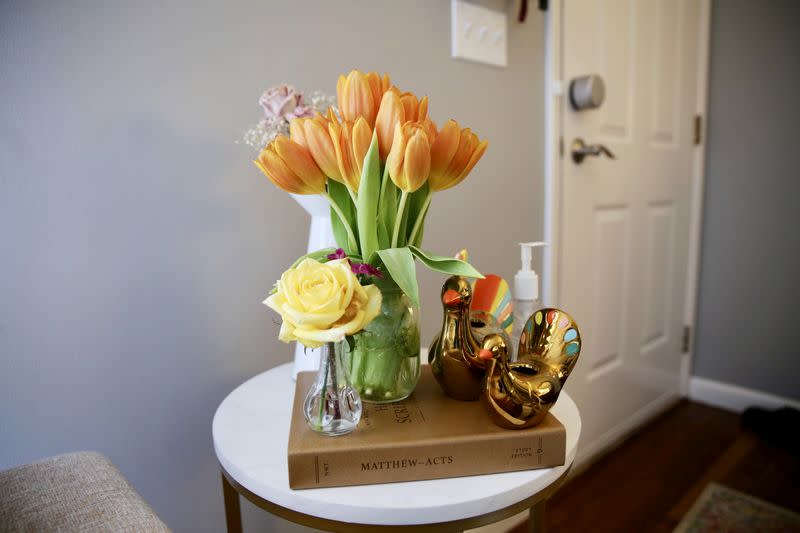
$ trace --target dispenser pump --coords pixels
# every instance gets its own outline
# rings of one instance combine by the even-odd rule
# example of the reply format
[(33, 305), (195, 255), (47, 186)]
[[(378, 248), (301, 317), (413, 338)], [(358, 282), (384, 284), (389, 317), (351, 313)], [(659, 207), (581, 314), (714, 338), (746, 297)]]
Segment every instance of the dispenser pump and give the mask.
[(548, 246), (549, 243), (540, 241), (536, 242), (520, 243), (521, 251), (521, 268), (514, 277), (514, 298), (518, 300), (536, 301), (539, 296), (539, 279), (538, 275), (532, 268), (532, 249), (535, 247), (541, 247)]

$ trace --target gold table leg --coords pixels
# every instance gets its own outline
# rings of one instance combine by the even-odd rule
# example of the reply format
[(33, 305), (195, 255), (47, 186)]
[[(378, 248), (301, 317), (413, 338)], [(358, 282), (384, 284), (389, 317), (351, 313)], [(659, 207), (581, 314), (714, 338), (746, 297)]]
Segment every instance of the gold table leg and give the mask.
[(224, 474), (225, 473), (221, 473), (226, 521), (227, 533), (242, 533), (242, 526), (239, 494), (229, 482)]
[(531, 507), (529, 513), (529, 533), (545, 533), (546, 499), (542, 499)]

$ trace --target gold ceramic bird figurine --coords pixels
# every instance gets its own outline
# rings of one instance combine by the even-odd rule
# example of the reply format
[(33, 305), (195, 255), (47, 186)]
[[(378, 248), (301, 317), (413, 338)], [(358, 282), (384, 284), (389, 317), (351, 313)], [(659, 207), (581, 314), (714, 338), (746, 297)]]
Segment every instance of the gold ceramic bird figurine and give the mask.
[(474, 331), (470, 322), (470, 307), (472, 299), (472, 287), (467, 279), (459, 276), (452, 276), (445, 281), (441, 293), (441, 299), (444, 310), (444, 316), (442, 330), (430, 346), (429, 361), (433, 374), (447, 395), (457, 400), (472, 401), (480, 399), (481, 385), (489, 360), (499, 356), (500, 350), (506, 351), (506, 342), (501, 334), (493, 334), (483, 322), (480, 332)]
[(560, 309), (548, 308), (537, 311), (529, 318), (521, 335), (517, 361), (509, 363), (507, 352), (503, 350), (496, 350), (496, 356), (490, 359), (482, 386), (481, 401), (495, 424), (508, 429), (521, 429), (533, 426), (542, 421), (549, 410), (555, 403), (563, 386), (574, 367), (581, 350), (581, 340), (578, 327), (569, 315)]

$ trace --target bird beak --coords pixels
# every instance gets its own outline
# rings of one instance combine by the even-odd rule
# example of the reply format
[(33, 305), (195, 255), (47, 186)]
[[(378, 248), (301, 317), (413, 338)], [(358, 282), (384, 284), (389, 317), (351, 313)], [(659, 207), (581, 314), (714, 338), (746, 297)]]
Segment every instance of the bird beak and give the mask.
[(481, 349), (478, 354), (478, 357), (483, 360), (491, 360), (494, 356), (493, 352), (491, 350), (487, 349)]
[(454, 306), (460, 304), (462, 300), (461, 294), (457, 291), (452, 289), (447, 289), (442, 296), (442, 300), (445, 305), (450, 306)]

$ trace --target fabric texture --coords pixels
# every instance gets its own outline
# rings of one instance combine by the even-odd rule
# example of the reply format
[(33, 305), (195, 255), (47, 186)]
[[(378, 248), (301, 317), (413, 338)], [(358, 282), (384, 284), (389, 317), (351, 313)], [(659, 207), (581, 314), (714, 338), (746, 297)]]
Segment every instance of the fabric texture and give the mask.
[(676, 528), (672, 533), (707, 533), (714, 532), (737, 533), (786, 533), (800, 531), (800, 515), (786, 509), (714, 482), (708, 484)]
[(77, 452), (57, 456), (0, 472), (0, 533), (42, 532), (170, 532), (165, 525), (106, 456), (95, 452)]

